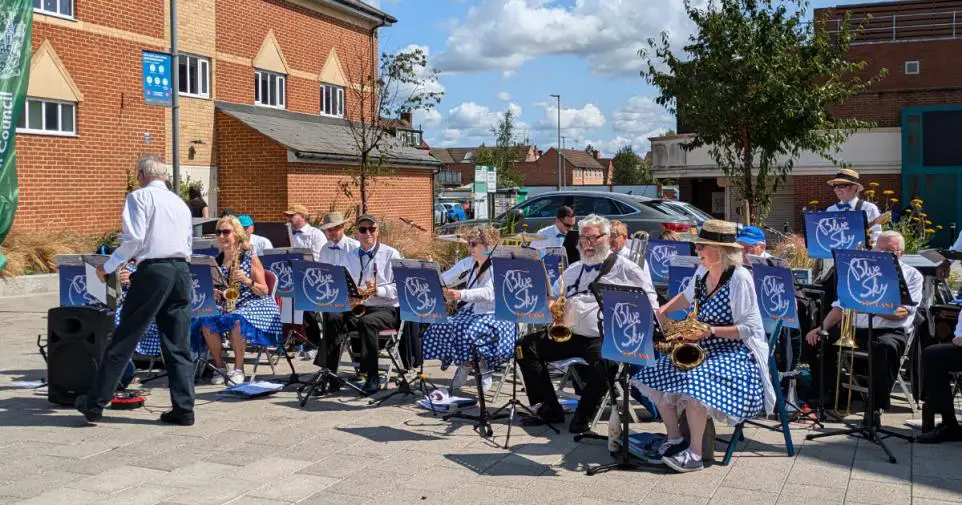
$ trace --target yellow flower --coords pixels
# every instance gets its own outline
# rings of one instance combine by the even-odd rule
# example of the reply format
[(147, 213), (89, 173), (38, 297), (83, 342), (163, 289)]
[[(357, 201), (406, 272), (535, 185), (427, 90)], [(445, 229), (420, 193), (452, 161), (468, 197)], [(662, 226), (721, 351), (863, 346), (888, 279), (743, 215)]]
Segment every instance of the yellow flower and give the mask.
[(818, 205), (819, 201), (817, 200), (813, 200), (807, 203), (809, 204), (807, 205), (814, 206)]
[(943, 228), (943, 226), (941, 225), (937, 225), (936, 228), (938, 230), (942, 230)]
[(933, 223), (929, 220), (926, 219), (925, 222), (926, 225), (932, 225)]
[(879, 183), (877, 182), (870, 182), (869, 185), (871, 187), (879, 187)]
[(924, 231), (929, 234), (934, 234), (936, 230), (929, 228)]
[(894, 195), (895, 192), (892, 190), (884, 190), (883, 193), (883, 195), (890, 196), (890, 195)]
[(889, 201), (894, 204), (899, 202), (899, 199), (897, 198), (890, 198), (890, 200)]
[(914, 222), (918, 222), (921, 220), (917, 217), (914, 217), (910, 219), (912, 220), (910, 221)]
[(927, 213), (919, 213), (919, 216), (923, 218), (927, 217)]
[(874, 196), (875, 192), (875, 190), (868, 190), (864, 193), (867, 195), (871, 195)]

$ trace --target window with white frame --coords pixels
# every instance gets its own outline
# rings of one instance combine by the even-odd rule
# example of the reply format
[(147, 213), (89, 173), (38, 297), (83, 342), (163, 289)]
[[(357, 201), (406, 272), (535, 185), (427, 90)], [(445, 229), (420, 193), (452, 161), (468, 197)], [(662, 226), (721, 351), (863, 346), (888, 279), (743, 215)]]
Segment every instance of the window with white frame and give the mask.
[(320, 89), (320, 113), (327, 116), (344, 117), (344, 88), (337, 86), (326, 84), (321, 84)]
[(209, 98), (209, 80), (210, 74), (209, 70), (210, 66), (209, 59), (191, 55), (179, 54), (179, 95), (202, 98)]
[(910, 75), (915, 75), (920, 73), (920, 62), (917, 60), (913, 60), (911, 61), (905, 61), (904, 70), (905, 74)]
[(268, 107), (285, 108), (286, 104), (286, 78), (284, 75), (261, 70), (255, 70), (255, 104)]
[(34, 10), (40, 13), (68, 17), (73, 17), (74, 13), (73, 4), (74, 0), (33, 0), (33, 6)]
[(25, 102), (25, 110), (18, 124), (18, 132), (51, 135), (76, 135), (76, 104), (67, 102), (27, 98)]

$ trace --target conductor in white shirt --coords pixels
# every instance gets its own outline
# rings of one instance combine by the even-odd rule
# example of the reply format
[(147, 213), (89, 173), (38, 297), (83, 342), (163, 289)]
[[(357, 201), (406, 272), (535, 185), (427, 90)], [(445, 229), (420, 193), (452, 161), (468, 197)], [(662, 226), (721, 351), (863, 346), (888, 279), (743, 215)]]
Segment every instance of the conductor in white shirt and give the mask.
[(192, 223), (190, 210), (178, 195), (168, 190), (166, 184), (166, 165), (155, 155), (146, 155), (137, 160), (136, 175), (141, 188), (127, 195), (122, 217), (122, 242), (105, 264), (96, 270), (101, 280), (131, 260), (138, 261), (138, 269), (130, 278), (130, 285), (120, 317), (120, 321), (106, 350), (100, 367), (87, 393), (78, 397), (74, 405), (90, 423), (101, 419), (103, 409), (113, 397), (122, 374), (134, 352), (136, 345), (152, 320), (161, 332), (161, 350), (168, 372), (172, 410), (160, 415), (161, 422), (188, 426), (194, 424), (194, 367), (190, 343), (190, 324), (192, 304), (192, 281), (188, 261), (191, 255)]
[(238, 220), (248, 236), (251, 248), (258, 257), (263, 257), (263, 252), (268, 249), (273, 249), (273, 244), (268, 238), (254, 234), (254, 222), (251, 216), (247, 214), (245, 214), (238, 217)]
[(569, 231), (574, 228), (577, 222), (576, 216), (574, 211), (571, 207), (565, 206), (561, 206), (557, 212), (555, 223), (547, 227), (540, 229), (536, 234), (543, 238), (532, 243), (531, 246), (537, 249), (544, 249), (550, 247), (562, 247)]
[(309, 224), (310, 211), (304, 205), (294, 204), (284, 214), (287, 218), (291, 226), (292, 236), (292, 241), (291, 246), (295, 248), (306, 248), (312, 251), (314, 261), (319, 261), (321, 251), (327, 240), (323, 232)]

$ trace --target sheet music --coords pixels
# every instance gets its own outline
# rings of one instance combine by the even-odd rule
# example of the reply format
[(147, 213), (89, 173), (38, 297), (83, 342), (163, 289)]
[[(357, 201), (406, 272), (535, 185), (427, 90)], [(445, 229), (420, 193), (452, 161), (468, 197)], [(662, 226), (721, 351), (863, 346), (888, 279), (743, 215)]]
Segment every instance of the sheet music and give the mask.
[(106, 287), (106, 283), (100, 281), (97, 275), (97, 267), (89, 263), (85, 263), (86, 283), (87, 293), (92, 296), (105, 305), (107, 304)]

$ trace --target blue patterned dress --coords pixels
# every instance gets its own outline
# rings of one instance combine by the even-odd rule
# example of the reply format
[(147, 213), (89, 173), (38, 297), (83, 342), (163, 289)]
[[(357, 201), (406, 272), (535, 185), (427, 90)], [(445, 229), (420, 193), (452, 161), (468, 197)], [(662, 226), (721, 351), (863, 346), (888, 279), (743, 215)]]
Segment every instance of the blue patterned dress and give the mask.
[[(253, 345), (270, 346), (280, 345), (282, 338), (282, 324), (280, 316), (280, 311), (275, 299), (268, 295), (258, 297), (248, 286), (240, 285), (240, 291), (235, 310), (229, 314), (220, 314), (198, 318), (192, 322), (192, 332), (195, 336), (203, 333), (201, 328), (205, 326), (217, 333), (229, 333), (239, 320), (241, 333), (245, 340)], [(251, 277), (251, 271), (252, 251), (246, 251), (243, 255), (239, 264), (246, 276)], [(220, 269), (225, 279), (229, 278), (229, 265), (220, 264)], [(223, 254), (217, 257), (218, 263), (223, 263)], [(218, 304), (222, 311), (222, 303)]]
[[(633, 384), (645, 395), (661, 404), (663, 400), (680, 407), (687, 401), (694, 400), (705, 406), (712, 417), (734, 424), (759, 414), (764, 407), (764, 390), (760, 370), (749, 348), (740, 340), (735, 340), (710, 337), (697, 341), (707, 354), (705, 362), (690, 371), (680, 371), (672, 364), (669, 356), (661, 356), (653, 367), (642, 368), (632, 379)], [(730, 326), (735, 324), (731, 306), (731, 279), (721, 286), (710, 297), (702, 278), (695, 281), (695, 299), (698, 303), (698, 320), (713, 326)]]
[[(154, 358), (161, 355), (160, 344), (160, 333), (155, 321), (151, 320), (145, 332), (138, 342), (134, 352), (142, 356)], [(129, 284), (123, 286), (121, 294), (115, 314), (115, 326), (119, 326), (123, 305), (129, 288)], [(131, 262), (125, 267), (131, 275), (137, 270), (136, 264)]]

